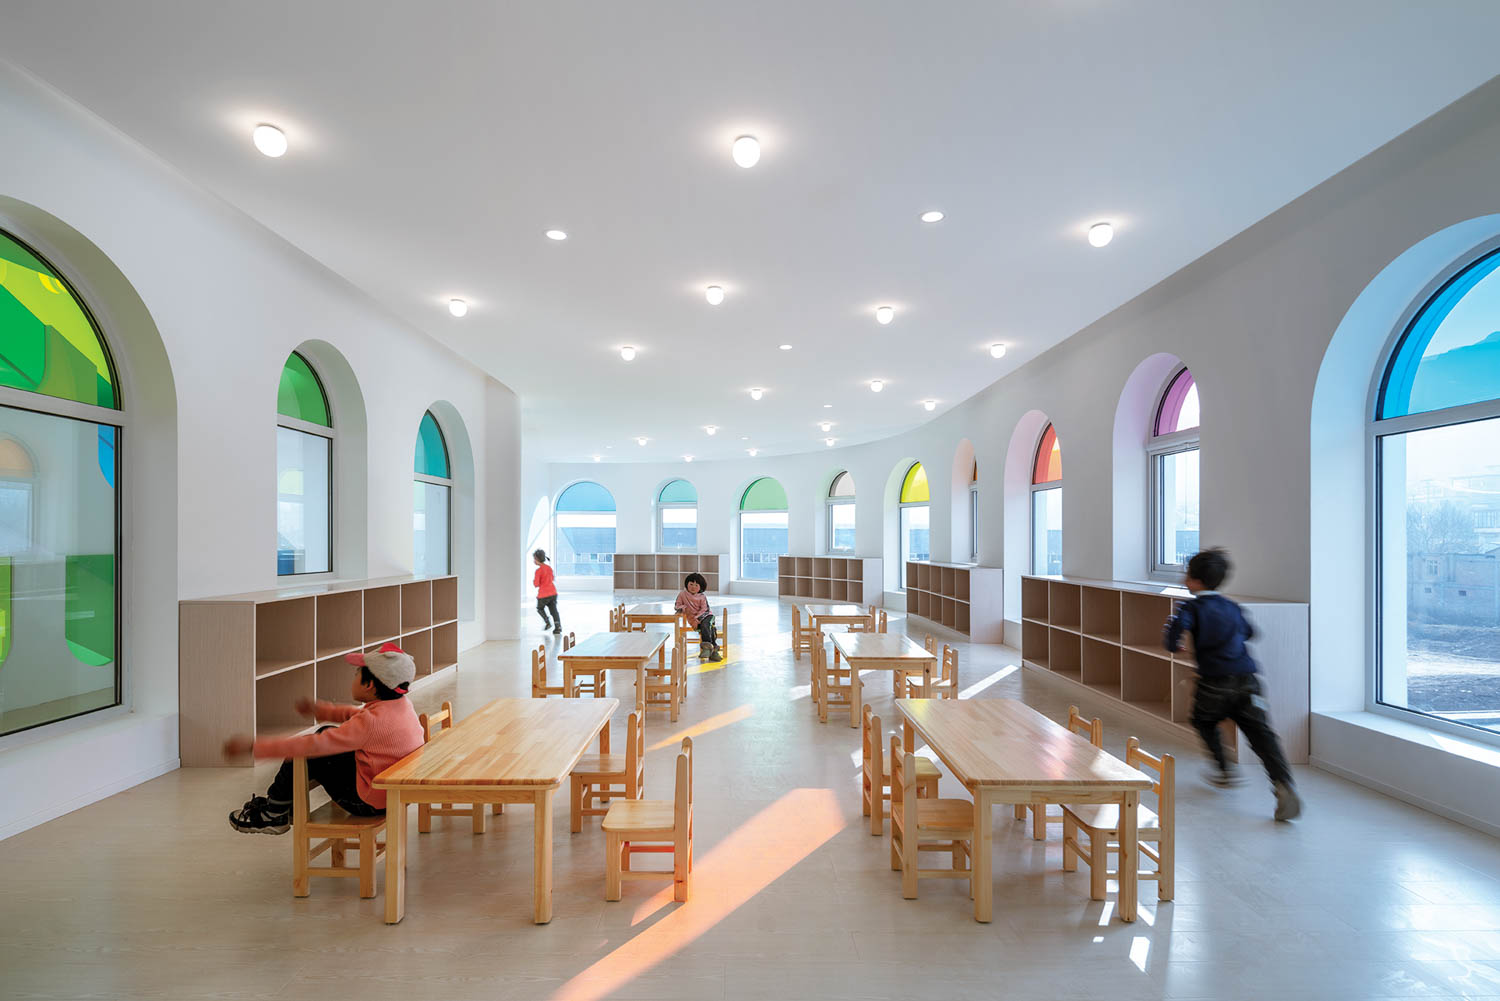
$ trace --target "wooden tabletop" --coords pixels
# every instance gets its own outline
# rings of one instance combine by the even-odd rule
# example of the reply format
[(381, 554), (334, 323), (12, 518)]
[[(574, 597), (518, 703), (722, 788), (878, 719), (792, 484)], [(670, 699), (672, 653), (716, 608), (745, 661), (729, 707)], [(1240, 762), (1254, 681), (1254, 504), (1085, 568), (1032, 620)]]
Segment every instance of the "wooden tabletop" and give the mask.
[(376, 776), (372, 786), (379, 789), (442, 786), (473, 786), (477, 785), (551, 787), (565, 782), (576, 763), (619, 704), (617, 699), (553, 699), (507, 698), (493, 701)]
[(849, 603), (837, 603), (825, 604), (809, 603), (802, 606), (807, 615), (814, 618), (849, 617), (868, 618), (870, 613), (867, 609), (860, 605)]
[(833, 633), (832, 639), (844, 658), (853, 661), (862, 659), (885, 660), (935, 661), (937, 657), (904, 635), (893, 633)]
[(626, 616), (671, 615), (676, 615), (675, 602), (662, 601), (662, 602), (643, 603), (628, 607), (626, 611)]
[(953, 700), (897, 699), (895, 706), (965, 786), (1024, 786), (1029, 788), (1095, 786), (1111, 789), (1150, 789), (1153, 779), (1019, 701), (1011, 699)]
[(659, 631), (651, 632), (631, 631), (614, 633), (610, 632), (594, 634), (557, 656), (560, 661), (577, 660), (617, 660), (644, 659), (655, 656), (669, 637), (666, 633)]

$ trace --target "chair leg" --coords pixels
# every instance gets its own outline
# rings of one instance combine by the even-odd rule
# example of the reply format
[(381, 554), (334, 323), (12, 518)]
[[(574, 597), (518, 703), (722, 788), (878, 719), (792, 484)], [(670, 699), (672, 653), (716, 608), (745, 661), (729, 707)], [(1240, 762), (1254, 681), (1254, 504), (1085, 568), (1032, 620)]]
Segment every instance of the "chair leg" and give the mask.
[(345, 867), (346, 861), (346, 843), (344, 838), (333, 839), (330, 849), (330, 865), (335, 868), (341, 868)]
[(310, 892), (310, 878), (308, 874), (308, 855), (310, 848), (310, 840), (304, 831), (294, 831), (293, 843), (294, 859), (294, 897), (308, 897)]
[(939, 779), (936, 777), (929, 777), (921, 780), (921, 783), (918, 788), (918, 794), (920, 798), (938, 798), (938, 787)]
[(432, 826), (432, 815), (431, 811), (432, 807), (430, 803), (419, 803), (418, 810), (417, 829), (419, 833), (430, 833)]
[(1041, 841), (1046, 840), (1047, 822), (1046, 803), (1033, 805), (1032, 810), (1033, 831), (1032, 835), (1034, 840)]
[(498, 802), (491, 805), (491, 815), (499, 815), (503, 813), (504, 804)]
[(1025, 804), (1016, 804), (1014, 808), (1014, 819), (1019, 820), (1025, 820), (1027, 808)]
[(606, 876), (605, 899), (611, 901), (621, 900), (622, 882), (621, 876), (623, 844), (619, 835), (612, 833), (606, 833)]
[(472, 816), (472, 830), (475, 835), (483, 835), (486, 831), (486, 814), (484, 804), (471, 804)]
[(690, 854), (690, 843), (686, 832), (678, 831), (674, 837), (673, 869), (674, 901), (685, 902), (689, 899), (691, 887)]
[(858, 672), (851, 663), (850, 668), (851, 700), (852, 704), (850, 715), (850, 728), (857, 728), (861, 725), (862, 709), (862, 683)]
[(910, 850), (918, 848), (918, 844), (914, 842), (909, 847), (903, 843), (902, 862), (902, 890), (904, 899), (918, 899), (918, 881), (919, 851)]
[(1105, 900), (1109, 870), (1109, 844), (1107, 835), (1103, 832), (1090, 829), (1088, 833), (1090, 842), (1089, 862), (1090, 866), (1090, 895), (1092, 900)]
[(359, 881), (361, 898), (372, 898), (376, 896), (375, 875), (375, 842), (373, 829), (363, 829), (360, 834), (358, 851), (359, 855)]
[(584, 783), (578, 776), (571, 776), (570, 813), (570, 833), (581, 833), (583, 801), (584, 797)]
[(1065, 812), (1063, 818), (1063, 872), (1074, 872), (1077, 868), (1078, 855), (1076, 849), (1077, 827), (1076, 821), (1070, 815)]

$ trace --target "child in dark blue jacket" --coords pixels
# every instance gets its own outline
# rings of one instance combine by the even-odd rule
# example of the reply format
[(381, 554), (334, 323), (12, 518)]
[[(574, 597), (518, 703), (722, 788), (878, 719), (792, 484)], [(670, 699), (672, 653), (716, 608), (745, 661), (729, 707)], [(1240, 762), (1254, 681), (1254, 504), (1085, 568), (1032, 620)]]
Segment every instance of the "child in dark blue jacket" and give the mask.
[(1198, 667), (1197, 685), (1191, 719), (1214, 759), (1216, 767), (1209, 780), (1221, 786), (1238, 785), (1238, 776), (1226, 758), (1218, 725), (1227, 718), (1239, 727), (1267, 771), (1276, 797), (1275, 820), (1291, 820), (1300, 814), (1301, 802), (1279, 740), (1271, 726), (1255, 662), (1244, 645), (1255, 633), (1237, 604), (1216, 591), (1230, 571), (1227, 555), (1218, 548), (1193, 555), (1188, 564), (1185, 583), (1193, 597), (1182, 604), (1164, 628), (1164, 644), (1169, 651), (1178, 651), (1183, 632), (1191, 634)]

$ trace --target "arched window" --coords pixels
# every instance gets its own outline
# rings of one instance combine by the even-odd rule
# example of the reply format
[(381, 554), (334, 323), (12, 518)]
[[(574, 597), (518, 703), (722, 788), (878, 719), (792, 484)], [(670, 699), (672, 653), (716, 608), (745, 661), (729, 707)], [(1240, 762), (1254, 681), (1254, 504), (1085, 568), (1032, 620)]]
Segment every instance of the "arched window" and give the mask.
[(691, 483), (683, 479), (675, 479), (665, 485), (659, 493), (657, 500), (658, 549), (663, 550), (678, 550), (695, 551), (697, 547), (697, 491)]
[(1033, 572), (1039, 574), (1058, 574), (1062, 572), (1062, 478), (1060, 444), (1053, 426), (1049, 423), (1042, 432), (1034, 458), (1032, 484), (1032, 516)]
[(1446, 722), (1440, 724), (1500, 734), (1500, 688), (1478, 682), (1479, 677), (1500, 675), (1500, 646), (1481, 638), (1500, 636), (1500, 273), (1500, 251), (1495, 251), (1464, 267), (1427, 300), (1403, 332), (1384, 371), (1370, 432), (1375, 456), (1376, 553), (1379, 633), (1373, 704)]
[(1193, 376), (1185, 366), (1174, 372), (1162, 392), (1153, 422), (1148, 450), (1151, 490), (1151, 573), (1177, 579), (1185, 570), (1187, 561), (1199, 548), (1199, 395)]
[(433, 414), (429, 410), (421, 419), (415, 448), (413, 525), (414, 531), (414, 573), (419, 576), (443, 576), (450, 572), (450, 528), (451, 522), (452, 472), (445, 438)]
[(853, 553), (855, 546), (856, 510), (855, 505), (855, 486), (851, 473), (842, 470), (834, 479), (829, 489), (826, 501), (826, 513), (827, 549), (830, 554), (841, 553)]
[(277, 465), (277, 574), (288, 575), (332, 572), (332, 538), (333, 424), (326, 394), (317, 373), (300, 353), (293, 352), (283, 367), (278, 390)]
[(0, 704), (0, 735), (119, 705), (121, 698), (119, 574), (119, 448), (125, 421), (110, 353), (89, 312), (63, 276), (21, 241), (0, 231), (0, 674), (6, 690)]
[(775, 478), (765, 477), (753, 481), (744, 492), (740, 504), (740, 580), (775, 581), (777, 574), (778, 557), (788, 553), (788, 508), (785, 490)]
[(899, 500), (900, 567), (901, 589), (905, 589), (906, 565), (908, 561), (924, 561), (930, 559), (930, 493), (927, 475), (921, 463), (916, 461), (908, 470), (903, 481)]
[(977, 471), (977, 459), (972, 466), (969, 490), (969, 515), (970, 561), (977, 564), (979, 556), (979, 487)]
[(612, 494), (600, 484), (590, 481), (581, 481), (566, 488), (559, 497), (556, 508), (556, 533), (552, 558), (557, 576), (574, 576), (597, 577), (612, 575), (613, 556), (616, 549), (616, 506)]

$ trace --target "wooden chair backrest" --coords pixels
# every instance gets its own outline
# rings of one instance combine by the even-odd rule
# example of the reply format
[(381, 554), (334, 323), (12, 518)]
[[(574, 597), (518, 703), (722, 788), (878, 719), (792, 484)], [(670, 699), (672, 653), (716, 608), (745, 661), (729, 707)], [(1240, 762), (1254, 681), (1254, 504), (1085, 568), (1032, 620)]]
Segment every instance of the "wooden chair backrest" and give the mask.
[(883, 783), (884, 761), (884, 734), (880, 718), (867, 703), (863, 710), (863, 749), (864, 765), (871, 788), (872, 799), (880, 793), (880, 787)]
[(454, 720), (451, 702), (445, 701), (438, 712), (431, 714), (424, 713), (419, 715), (419, 721), (424, 733), (424, 743), (432, 741), (435, 734), (452, 727)]
[(547, 658), (545, 645), (541, 644), (531, 652), (531, 671), (532, 685), (536, 688), (546, 687)]
[(914, 754), (903, 749), (901, 735), (894, 734), (889, 737), (889, 752), (891, 760), (890, 793), (892, 823), (894, 837), (896, 821), (900, 818), (903, 844), (902, 854), (908, 857), (914, 857), (917, 844), (917, 798), (915, 784), (916, 767)]
[(945, 643), (943, 649), (941, 668), (941, 679), (955, 686), (958, 684), (958, 650)]
[(566, 652), (576, 645), (576, 633), (571, 631), (562, 636), (562, 651)]
[(798, 606), (792, 605), (792, 623), (794, 640), (800, 643), (802, 639), (803, 628), (801, 612)]
[(1155, 773), (1153, 789), (1158, 801), (1156, 811), (1163, 831), (1171, 827), (1175, 805), (1175, 758), (1170, 754), (1152, 755), (1142, 749), (1138, 738), (1131, 736), (1127, 741), (1125, 762), (1132, 767)]
[(644, 730), (639, 713), (633, 712), (629, 715), (627, 727), (626, 768), (627, 786), (632, 788), (633, 794), (639, 797), (645, 759)]
[(936, 653), (936, 637), (931, 635), (927, 635), (924, 640), (924, 648), (929, 653)]
[(675, 785), (675, 804), (674, 819), (678, 827), (679, 832), (684, 830), (689, 822), (693, 800), (693, 743), (691, 737), (684, 737), (677, 761)]
[(878, 611), (876, 631), (882, 634), (887, 633), (888, 619), (886, 611)]
[(1098, 717), (1089, 720), (1084, 718), (1076, 705), (1069, 705), (1068, 729), (1075, 733), (1087, 737), (1095, 747), (1103, 748), (1103, 730), (1102, 719)]

